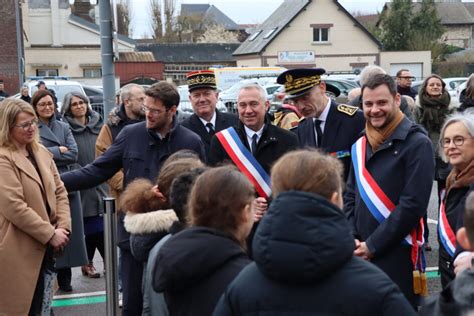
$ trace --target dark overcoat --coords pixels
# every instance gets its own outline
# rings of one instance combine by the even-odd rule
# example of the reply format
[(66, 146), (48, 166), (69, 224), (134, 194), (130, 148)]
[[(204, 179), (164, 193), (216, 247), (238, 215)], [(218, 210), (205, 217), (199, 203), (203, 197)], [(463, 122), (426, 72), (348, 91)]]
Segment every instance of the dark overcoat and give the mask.
[(397, 283), (407, 299), (415, 306), (417, 299), (413, 292), (413, 265), (411, 259), (411, 247), (403, 243), (405, 237), (414, 229), (418, 227), (421, 218), (425, 215), (430, 197), (433, 182), (434, 166), (434, 156), (432, 143), (423, 129), (405, 117), (390, 137), (374, 153), (368, 142), (365, 160), (366, 168), (381, 189), (393, 203), (395, 207), (390, 216), (381, 223), (376, 220), (362, 199), (359, 187), (357, 186), (353, 167), (351, 169), (344, 196), (344, 209), (351, 223), (355, 237), (362, 241), (365, 241), (370, 251), (374, 256), (371, 261), (382, 269), (393, 281)]

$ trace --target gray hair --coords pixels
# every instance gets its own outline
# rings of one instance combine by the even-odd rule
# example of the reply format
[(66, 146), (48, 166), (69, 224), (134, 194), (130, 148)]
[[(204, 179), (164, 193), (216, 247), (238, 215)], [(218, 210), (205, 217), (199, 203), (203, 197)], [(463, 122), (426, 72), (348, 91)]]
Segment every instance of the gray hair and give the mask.
[(143, 94), (145, 91), (145, 89), (140, 85), (134, 83), (130, 83), (122, 87), (120, 93), (120, 98), (123, 103), (125, 99), (126, 100), (130, 99), (132, 92), (131, 92), (133, 88), (137, 88), (142, 90)]
[(386, 71), (382, 68), (380, 66), (374, 65), (370, 65), (368, 66), (367, 66), (362, 70), (360, 74), (359, 79), (360, 86), (364, 86), (367, 83), (368, 79), (377, 74), (386, 74)]
[(268, 98), (266, 90), (260, 85), (257, 83), (247, 83), (243, 85), (242, 85), (239, 90), (239, 96), (242, 90), (248, 90), (255, 89), (259, 91), (260, 97), (263, 102), (266, 102)]
[(90, 106), (88, 97), (82, 93), (77, 91), (67, 93), (64, 97), (63, 102), (61, 106), (61, 113), (63, 116), (67, 116), (72, 117), (71, 108), (71, 102), (73, 97), (75, 97), (79, 98), (84, 101), (87, 105), (87, 112), (86, 114), (87, 116), (91, 114), (92, 110)]
[(459, 112), (453, 114), (447, 117), (445, 121), (441, 130), (440, 135), (439, 145), (441, 150), (440, 151), (441, 158), (447, 163), (447, 158), (444, 153), (444, 150), (442, 150), (442, 141), (444, 137), (445, 131), (448, 126), (455, 123), (462, 123), (466, 128), (471, 137), (474, 137), (474, 110), (470, 110), (468, 109), (461, 113)]

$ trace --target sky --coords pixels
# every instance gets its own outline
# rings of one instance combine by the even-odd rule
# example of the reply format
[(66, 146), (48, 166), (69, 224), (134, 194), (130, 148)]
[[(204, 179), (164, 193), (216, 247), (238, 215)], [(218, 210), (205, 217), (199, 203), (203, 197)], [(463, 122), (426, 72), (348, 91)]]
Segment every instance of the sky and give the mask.
[[(262, 23), (284, 0), (177, 0), (178, 3), (189, 3), (212, 4), (228, 16), (238, 24), (253, 24)], [(132, 25), (134, 38), (141, 38), (146, 33), (150, 33), (150, 22), (148, 6), (149, 0), (129, 0), (133, 11), (133, 18)], [(338, 0), (350, 13), (358, 12), (363, 13), (374, 13), (381, 11), (386, 0)]]

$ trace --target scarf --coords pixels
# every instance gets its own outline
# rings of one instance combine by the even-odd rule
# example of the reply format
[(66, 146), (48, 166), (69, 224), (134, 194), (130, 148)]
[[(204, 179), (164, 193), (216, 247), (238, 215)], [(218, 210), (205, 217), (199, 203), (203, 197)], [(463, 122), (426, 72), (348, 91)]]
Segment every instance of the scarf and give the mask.
[(451, 99), (449, 93), (445, 90), (442, 95), (438, 98), (434, 98), (427, 95), (423, 89), (420, 89), (419, 96), (419, 102), (422, 108), (421, 115), (419, 121), (428, 131), (430, 133), (434, 131), (440, 131), (443, 123), (446, 117), (450, 113), (449, 106)]
[(446, 192), (453, 188), (458, 188), (467, 187), (474, 182), (474, 159), (467, 167), (462, 170), (460, 170), (455, 167), (454, 166), (446, 180)]
[(384, 128), (378, 129), (374, 127), (367, 120), (366, 125), (366, 133), (367, 139), (373, 150), (373, 152), (377, 151), (380, 145), (383, 144), (386, 139), (391, 136), (397, 127), (401, 122), (405, 116), (400, 110), (397, 110), (393, 118)]

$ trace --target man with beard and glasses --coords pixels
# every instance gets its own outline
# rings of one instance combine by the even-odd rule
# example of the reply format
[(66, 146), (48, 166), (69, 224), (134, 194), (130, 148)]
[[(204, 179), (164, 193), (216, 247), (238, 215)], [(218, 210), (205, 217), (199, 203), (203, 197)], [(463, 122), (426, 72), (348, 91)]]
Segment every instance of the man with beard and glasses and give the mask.
[[(68, 191), (72, 191), (90, 188), (106, 181), (123, 168), (123, 185), (124, 189), (133, 179), (144, 178), (154, 181), (158, 174), (163, 163), (171, 154), (182, 149), (188, 149), (196, 152), (203, 161), (205, 160), (204, 146), (198, 135), (178, 124), (175, 116), (179, 102), (179, 94), (175, 86), (166, 82), (158, 82), (145, 91), (145, 97), (143, 109), (147, 120), (124, 127), (110, 147), (100, 156), (90, 164), (82, 168), (62, 174), (61, 177)], [(141, 315), (143, 306), (142, 297), (142, 282), (143, 264), (135, 259), (131, 253), (130, 246), (130, 234), (124, 230), (124, 214), (122, 213), (119, 218), (117, 230), (118, 245), (121, 250), (120, 262), (122, 269), (123, 315)]]
[(214, 71), (210, 70), (202, 70), (188, 73), (186, 78), (189, 92), (189, 99), (192, 105), (194, 113), (188, 118), (184, 120), (181, 124), (185, 127), (191, 130), (200, 136), (205, 146), (207, 157), (209, 153), (211, 139), (215, 133), (234, 125), (238, 124), (238, 117), (230, 113), (222, 113), (215, 108), (218, 101), (219, 94), (217, 90), (216, 81)]
[(321, 68), (314, 68), (312, 69), (294, 69), (285, 71), (277, 78), (277, 82), (284, 85), (287, 98), (290, 98), (301, 114), (305, 117), (294, 130), (298, 136), (300, 148), (310, 147), (319, 148), (323, 151), (339, 159), (344, 164), (344, 180), (346, 180), (350, 167), (350, 149), (352, 144), (356, 141), (364, 127), (365, 121), (362, 112), (358, 107), (342, 104), (338, 104), (326, 95), (327, 90), (338, 96), (339, 90), (335, 87), (324, 82), (321, 77), (326, 71)]
[(363, 109), (366, 120), (366, 128), (364, 134), (352, 147), (352, 165), (344, 197), (345, 204), (344, 209), (352, 226), (356, 245), (354, 255), (369, 260), (385, 272), (399, 287), (413, 307), (419, 306), (419, 295), (427, 295), (423, 250), (423, 226), (422, 217), (426, 212), (433, 182), (434, 166), (434, 153), (432, 144), (423, 129), (405, 117), (400, 110), (400, 95), (397, 91), (396, 83), (388, 74), (378, 74), (370, 78), (362, 87)]

